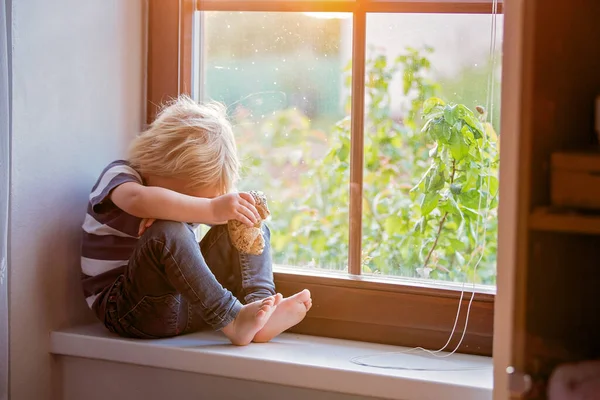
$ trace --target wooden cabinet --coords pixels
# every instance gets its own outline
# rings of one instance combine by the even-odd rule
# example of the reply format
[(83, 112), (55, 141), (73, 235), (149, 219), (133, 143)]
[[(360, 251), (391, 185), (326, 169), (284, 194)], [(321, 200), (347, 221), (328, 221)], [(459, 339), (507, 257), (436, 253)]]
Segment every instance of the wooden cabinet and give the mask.
[[(556, 212), (549, 208), (551, 196), (550, 160), (553, 152), (592, 148), (598, 146), (593, 125), (594, 98), (600, 93), (600, 0), (506, 0), (503, 98), (502, 109), (498, 276), (498, 293), (496, 303), (494, 356), (495, 360), (495, 399), (546, 399), (545, 382), (557, 364), (572, 361), (600, 358), (600, 218), (594, 216)], [(533, 389), (522, 397), (508, 391), (509, 380), (505, 369), (509, 366), (533, 379)]]

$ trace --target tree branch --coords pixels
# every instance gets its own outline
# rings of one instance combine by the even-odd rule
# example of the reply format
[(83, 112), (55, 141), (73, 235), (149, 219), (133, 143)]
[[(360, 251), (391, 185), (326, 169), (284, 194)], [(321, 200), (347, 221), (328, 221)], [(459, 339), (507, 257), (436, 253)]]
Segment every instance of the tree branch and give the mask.
[[(440, 221), (439, 225), (434, 242), (426, 258), (423, 267), (424, 270), (426, 268), (435, 249), (438, 243), (444, 225), (448, 216), (448, 212), (445, 212), (442, 217)], [(454, 179), (456, 171), (456, 161), (457, 160), (453, 159), (452, 164), (452, 171), (450, 180), (450, 184), (453, 184)]]

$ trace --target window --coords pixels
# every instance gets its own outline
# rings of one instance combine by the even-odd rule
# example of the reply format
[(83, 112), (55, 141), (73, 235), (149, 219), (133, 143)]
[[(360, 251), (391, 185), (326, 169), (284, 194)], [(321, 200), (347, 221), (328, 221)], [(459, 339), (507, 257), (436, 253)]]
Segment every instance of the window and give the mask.
[(202, 71), (202, 80), (198, 79), (197, 97), (219, 100), (228, 105), (244, 169), (241, 189), (259, 188), (267, 193), (272, 214), (279, 217), (271, 219), (273, 257), (276, 264), (304, 268), (347, 271), (349, 221), (348, 206), (349, 170), (340, 168), (336, 174), (329, 170), (332, 164), (331, 154), (338, 150), (340, 143), (332, 132), (340, 131), (343, 140), (348, 141), (350, 109), (343, 104), (344, 77), (341, 73), (343, 58), (347, 58), (351, 51), (352, 13), (340, 13), (330, 19), (320, 18), (327, 13), (310, 14), (299, 12), (237, 12), (205, 11), (201, 18), (202, 56), (193, 71)]
[[(208, 0), (175, 2), (151, 0), (149, 4), (148, 88), (148, 119), (152, 120), (157, 104), (182, 92), (227, 103), (246, 170), (242, 189), (257, 188), (267, 192), (274, 217), (272, 224), (276, 285), (284, 294), (308, 287), (313, 293), (315, 306), (305, 321), (295, 328), (297, 332), (410, 346), (438, 348), (445, 344), (454, 323), (464, 280), (476, 280), (478, 288), (472, 304), (468, 328), (459, 351), (491, 355), (495, 268), (496, 227), (500, 57), (502, 27), (501, 5), (492, 0), (350, 1)], [(470, 294), (464, 296), (458, 329), (450, 345), (458, 343)]]

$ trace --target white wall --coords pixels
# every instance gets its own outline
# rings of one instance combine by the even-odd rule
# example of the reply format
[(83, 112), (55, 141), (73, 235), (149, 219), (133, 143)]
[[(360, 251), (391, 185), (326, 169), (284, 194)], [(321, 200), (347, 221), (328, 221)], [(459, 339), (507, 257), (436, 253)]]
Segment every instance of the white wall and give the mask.
[(52, 375), (58, 371), (48, 353), (49, 331), (77, 323), (90, 317), (79, 284), (79, 246), (80, 224), (85, 213), (86, 197), (97, 175), (106, 163), (123, 154), (130, 139), (141, 128), (143, 85), (143, 0), (12, 0), (13, 94), (12, 168), (10, 230), (11, 250), (9, 262), (10, 348), (10, 391), (12, 400), (44, 400), (59, 392), (60, 378)]
[(377, 400), (376, 398), (351, 395), (236, 379), (128, 364), (65, 356), (60, 358), (58, 365), (64, 370), (62, 400), (195, 400), (200, 399), (221, 400)]

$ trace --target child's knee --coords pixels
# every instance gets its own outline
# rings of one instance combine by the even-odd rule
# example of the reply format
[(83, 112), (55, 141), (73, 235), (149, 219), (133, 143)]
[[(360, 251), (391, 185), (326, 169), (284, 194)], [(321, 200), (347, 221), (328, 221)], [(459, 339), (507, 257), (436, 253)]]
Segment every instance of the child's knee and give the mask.
[(182, 222), (159, 220), (156, 221), (145, 231), (144, 236), (149, 235), (153, 237), (160, 237), (174, 239), (181, 237), (182, 238), (190, 236), (188, 235), (193, 235), (193, 229), (187, 224)]
[(232, 247), (231, 241), (230, 240), (228, 228), (227, 223), (222, 225), (216, 225), (211, 227), (202, 240), (203, 243), (209, 247), (211, 247), (217, 243), (222, 243), (219, 245), (226, 245)]

